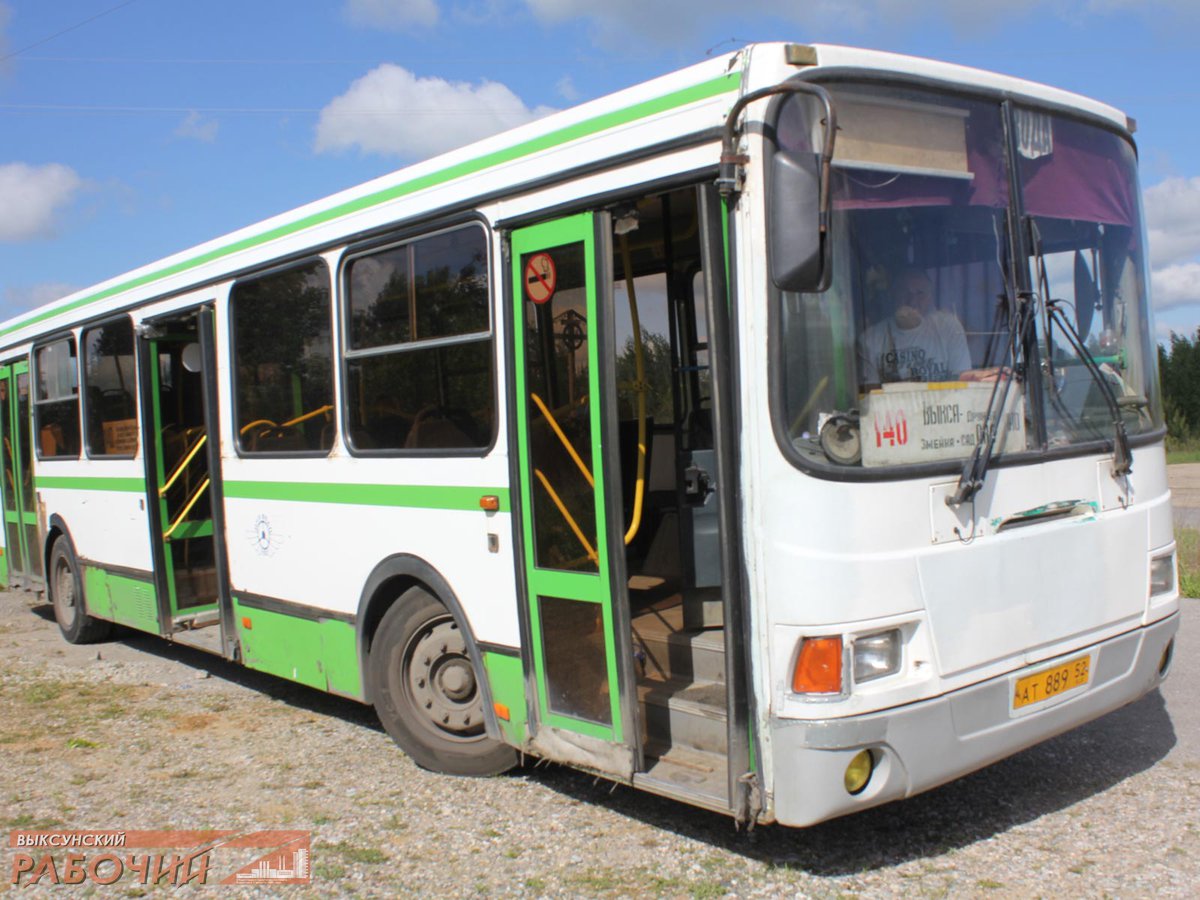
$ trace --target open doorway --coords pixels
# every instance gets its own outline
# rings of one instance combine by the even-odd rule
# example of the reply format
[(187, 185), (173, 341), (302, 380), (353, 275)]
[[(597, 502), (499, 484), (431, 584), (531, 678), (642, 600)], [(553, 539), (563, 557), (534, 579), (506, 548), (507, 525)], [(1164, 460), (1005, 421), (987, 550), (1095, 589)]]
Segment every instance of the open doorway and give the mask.
[(646, 787), (709, 802), (716, 808), (728, 809), (728, 708), (718, 491), (704, 254), (699, 191), (691, 188), (653, 194), (612, 208), (613, 328), (625, 561)]

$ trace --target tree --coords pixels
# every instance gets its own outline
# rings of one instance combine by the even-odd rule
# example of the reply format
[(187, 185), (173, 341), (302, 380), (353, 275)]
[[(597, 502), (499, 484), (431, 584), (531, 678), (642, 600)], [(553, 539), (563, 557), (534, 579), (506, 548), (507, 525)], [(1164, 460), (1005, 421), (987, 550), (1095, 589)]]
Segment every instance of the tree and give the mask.
[(1171, 332), (1169, 349), (1159, 345), (1159, 364), (1165, 414), (1169, 438), (1174, 442), (1186, 442), (1200, 436), (1200, 328), (1190, 337)]

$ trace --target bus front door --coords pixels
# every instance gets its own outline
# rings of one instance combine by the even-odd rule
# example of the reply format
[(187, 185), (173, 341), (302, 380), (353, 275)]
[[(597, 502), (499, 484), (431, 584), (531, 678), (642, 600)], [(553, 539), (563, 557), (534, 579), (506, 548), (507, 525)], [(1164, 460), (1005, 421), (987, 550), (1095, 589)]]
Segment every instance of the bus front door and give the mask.
[(607, 485), (615, 476), (607, 472), (601, 447), (607, 426), (602, 403), (601, 331), (598, 327), (598, 259), (604, 259), (605, 214), (585, 213), (516, 230), (511, 235), (515, 413), (518, 449), (516, 467), (526, 615), (529, 631), (528, 661), (537, 696), (529, 703), (534, 725), (529, 748), (542, 755), (623, 779), (631, 779), (639, 746), (628, 693), (634, 689), (629, 665), (633, 655), (614, 584), (610, 547), (621, 548), (620, 524), (608, 514)]
[(21, 586), (29, 588), (42, 582), (43, 573), (33, 480), (30, 405), (29, 365), (27, 360), (19, 360), (0, 366), (0, 437), (3, 443), (3, 487), (2, 492), (5, 545), (3, 552), (4, 581), (11, 587)]

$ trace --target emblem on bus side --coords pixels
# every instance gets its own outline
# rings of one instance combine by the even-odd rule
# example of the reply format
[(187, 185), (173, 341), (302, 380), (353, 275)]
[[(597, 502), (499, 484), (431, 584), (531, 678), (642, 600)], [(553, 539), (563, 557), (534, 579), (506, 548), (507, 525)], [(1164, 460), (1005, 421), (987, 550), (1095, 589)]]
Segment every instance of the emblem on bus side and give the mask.
[(256, 518), (252, 527), (249, 531), (250, 542), (259, 556), (272, 557), (286, 540), (286, 536), (274, 529), (268, 517), (264, 514), (259, 514)]

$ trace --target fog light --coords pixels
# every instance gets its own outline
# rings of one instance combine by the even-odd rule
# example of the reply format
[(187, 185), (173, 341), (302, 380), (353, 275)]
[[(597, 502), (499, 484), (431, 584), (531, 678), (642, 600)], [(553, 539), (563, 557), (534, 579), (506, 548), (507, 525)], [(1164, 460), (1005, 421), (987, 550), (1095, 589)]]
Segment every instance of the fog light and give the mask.
[(844, 777), (844, 785), (847, 792), (852, 795), (858, 794), (865, 789), (873, 773), (874, 767), (874, 757), (870, 750), (863, 750), (853, 757), (846, 769)]
[(1174, 637), (1168, 643), (1162, 654), (1158, 670), (1159, 677), (1165, 677), (1170, 667), (1173, 657)]
[(1151, 560), (1150, 569), (1150, 594), (1153, 596), (1173, 592), (1175, 585), (1175, 554), (1171, 553)]
[(899, 628), (855, 638), (853, 646), (853, 658), (854, 680), (857, 684), (894, 674), (899, 671), (901, 658), (901, 636)]

